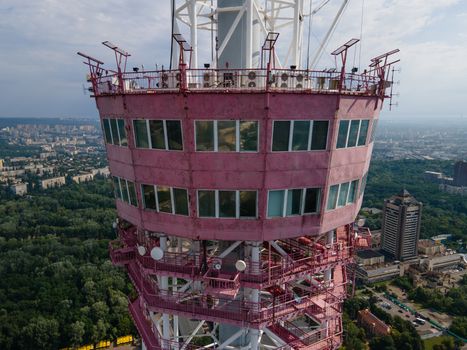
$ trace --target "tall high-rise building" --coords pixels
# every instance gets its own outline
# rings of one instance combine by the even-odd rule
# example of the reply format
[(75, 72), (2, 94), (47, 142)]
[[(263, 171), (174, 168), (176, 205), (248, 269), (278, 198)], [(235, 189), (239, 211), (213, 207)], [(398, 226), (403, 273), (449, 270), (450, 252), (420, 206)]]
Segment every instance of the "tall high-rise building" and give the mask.
[(386, 200), (384, 204), (382, 230), (382, 249), (396, 260), (407, 260), (417, 256), (418, 241), (420, 232), (421, 217), (422, 211), (422, 203), (417, 201), (409, 192), (404, 189), (401, 193)]
[[(110, 169), (114, 183), (118, 215), (118, 239), (110, 244), (111, 261), (126, 268), (138, 294), (129, 304), (130, 313), (143, 341), (143, 349), (263, 349), (295, 349), (324, 350), (337, 349), (342, 341), (342, 304), (346, 296), (346, 265), (350, 262), (356, 235), (352, 224), (360, 209), (373, 146), (373, 135), (389, 82), (387, 78), (395, 50), (373, 58), (364, 73), (346, 71), (346, 60), (359, 40), (352, 39), (331, 53), (339, 63), (336, 69), (318, 71), (314, 69), (323, 49), (318, 49), (308, 63), (302, 50), (303, 26), (311, 2), (300, 0), (272, 1), (252, 0), (181, 0), (172, 2), (173, 53), (170, 68), (153, 71), (125, 70), (128, 53), (110, 42), (102, 43), (114, 51), (118, 67), (105, 70), (101, 61), (81, 53), (90, 69), (89, 80), (102, 123)], [(202, 36), (212, 42), (198, 43), (198, 33), (201, 29), (211, 32)], [(198, 67), (198, 52), (210, 57)], [(276, 47), (279, 29), (285, 34), (282, 44)], [(332, 25), (336, 24), (347, 2), (343, 2)], [(180, 28), (188, 34), (189, 40), (180, 35)]]
[(455, 163), (454, 168), (454, 186), (467, 186), (467, 162), (465, 161), (459, 161)]

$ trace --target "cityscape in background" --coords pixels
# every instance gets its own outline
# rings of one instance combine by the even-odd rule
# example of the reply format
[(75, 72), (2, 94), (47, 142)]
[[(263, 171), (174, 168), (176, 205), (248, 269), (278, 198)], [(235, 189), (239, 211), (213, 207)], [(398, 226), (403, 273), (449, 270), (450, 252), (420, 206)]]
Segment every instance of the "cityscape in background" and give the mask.
[[(413, 323), (422, 340), (441, 336), (452, 324), (453, 317), (445, 312), (422, 308), (411, 300), (405, 289), (390, 281), (411, 281), (414, 291), (419, 287), (438, 291), (445, 295), (456, 285), (466, 280), (466, 237), (461, 238), (448, 232), (429, 237), (421, 230), (424, 214), (424, 204), (417, 200), (417, 192), (411, 193), (402, 187), (399, 192), (381, 201), (379, 207), (362, 207), (359, 225), (371, 238), (356, 251), (355, 263), (350, 265), (349, 271), (354, 277), (354, 287), (358, 292), (372, 291), (378, 298), (375, 305), (393, 316), (401, 316)], [(14, 198), (29, 197), (54, 188), (104, 179), (109, 176), (101, 127), (95, 119), (71, 119), (0, 119), (0, 141), (3, 145), (0, 160), (0, 181), (3, 193)], [(404, 126), (405, 121), (387, 121), (383, 119), (378, 126), (373, 159), (394, 162), (408, 160), (422, 162), (424, 171), (418, 174), (421, 180), (434, 185), (440, 193), (444, 191), (455, 197), (466, 196), (467, 167), (465, 162), (467, 131), (465, 123), (442, 125), (411, 122), (409, 126)], [(391, 327), (372, 313), (368, 308), (358, 312), (358, 323), (370, 334), (381, 336), (390, 334)], [(368, 230), (366, 218), (380, 216), (379, 226)], [(437, 161), (445, 161), (443, 171), (432, 171), (440, 169)]]

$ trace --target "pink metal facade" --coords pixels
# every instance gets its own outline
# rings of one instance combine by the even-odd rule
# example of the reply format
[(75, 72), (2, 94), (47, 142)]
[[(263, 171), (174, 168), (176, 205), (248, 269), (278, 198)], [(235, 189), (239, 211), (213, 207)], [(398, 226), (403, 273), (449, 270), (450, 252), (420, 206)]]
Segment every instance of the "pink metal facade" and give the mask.
[[(126, 146), (106, 145), (112, 175), (135, 184), (137, 204), (117, 199), (119, 237), (109, 245), (112, 263), (126, 268), (138, 294), (136, 299), (130, 301), (130, 313), (147, 349), (193, 349), (192, 337), (179, 337), (179, 327), (196, 321), (209, 326), (203, 331), (214, 339), (208, 348), (301, 349), (336, 349), (341, 344), (342, 330), (341, 308), (346, 294), (346, 264), (351, 261), (356, 235), (353, 223), (360, 208), (373, 145), (370, 138), (384, 98), (384, 76), (347, 75), (322, 73), (326, 78), (315, 80), (319, 72), (300, 71), (311, 82), (306, 86), (296, 85), (292, 88), (283, 88), (265, 81), (252, 88), (218, 84), (208, 87), (193, 82), (199, 73), (182, 68), (176, 72), (179, 85), (170, 87), (155, 83), (165, 72), (124, 73), (109, 77), (91, 74), (91, 81), (101, 119), (123, 119), (128, 142)], [(253, 120), (258, 122), (258, 148), (256, 152), (196, 152), (195, 125), (196, 120)], [(272, 152), (273, 122), (289, 120), (329, 121), (325, 150)], [(199, 218), (197, 190), (257, 190), (257, 218)], [(136, 148), (133, 120), (180, 120), (182, 129), (183, 151)], [(318, 213), (268, 218), (268, 190), (320, 188)], [(188, 216), (145, 209), (141, 184), (188, 189)], [(364, 145), (337, 149), (340, 120), (369, 120)], [(358, 180), (355, 200), (328, 210), (330, 186)], [(151, 256), (155, 247), (163, 251), (163, 256)], [(259, 76), (268, 78), (272, 72), (264, 69)], [(242, 269), (236, 268), (239, 261), (245, 264)], [(236, 74), (249, 74), (238, 70)], [(293, 70), (287, 74), (298, 74)]]

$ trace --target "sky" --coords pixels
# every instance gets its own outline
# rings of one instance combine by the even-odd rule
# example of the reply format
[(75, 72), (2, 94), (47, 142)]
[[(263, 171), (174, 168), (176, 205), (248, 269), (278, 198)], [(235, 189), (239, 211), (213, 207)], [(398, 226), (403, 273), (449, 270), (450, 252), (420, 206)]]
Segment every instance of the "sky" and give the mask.
[[(155, 69), (155, 64), (168, 66), (170, 41), (170, 0), (10, 0), (0, 0), (0, 117), (94, 117), (98, 115), (95, 103), (83, 90), (87, 71), (76, 51), (82, 51), (102, 60), (109, 69), (115, 65), (112, 52), (100, 43), (108, 39), (131, 53), (129, 67), (144, 65), (145, 69)], [(382, 112), (393, 117), (421, 119), (426, 118), (455, 116), (467, 120), (464, 104), (467, 97), (467, 0), (351, 0), (319, 63), (320, 68), (334, 67), (334, 61), (328, 54), (350, 38), (362, 38), (362, 44), (349, 54), (351, 65), (365, 67), (371, 58), (395, 48), (400, 48), (400, 70), (396, 75), (395, 96), (393, 101), (399, 104), (390, 112)], [(332, 0), (313, 17), (311, 41), (312, 54), (327, 29), (342, 0)], [(284, 32), (279, 39), (287, 43), (288, 33)], [(315, 6), (325, 0), (312, 0)], [(208, 61), (200, 56), (199, 63)], [(205, 48), (209, 48), (211, 43), (205, 42)]]

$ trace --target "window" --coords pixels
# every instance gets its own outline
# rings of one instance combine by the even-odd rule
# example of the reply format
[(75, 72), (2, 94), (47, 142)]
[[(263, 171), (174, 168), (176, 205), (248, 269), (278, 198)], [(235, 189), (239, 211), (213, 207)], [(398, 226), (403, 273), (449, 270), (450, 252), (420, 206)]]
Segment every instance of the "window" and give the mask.
[(338, 207), (342, 207), (348, 204), (356, 202), (356, 196), (358, 185), (358, 179), (353, 181), (344, 183), (331, 186), (328, 193), (327, 210), (335, 209)]
[(148, 133), (147, 121), (145, 120), (134, 120), (133, 122), (135, 138), (135, 146), (138, 148), (149, 148)]
[(188, 216), (189, 212), (188, 207), (188, 198), (187, 189), (173, 188), (174, 208), (176, 214)]
[(109, 119), (105, 119), (107, 118), (103, 119), (104, 134), (105, 138), (105, 142), (108, 143), (112, 143), (112, 138), (110, 128), (110, 123)]
[(199, 217), (228, 218), (257, 218), (257, 191), (242, 191), (231, 190), (198, 190), (198, 213)]
[(157, 210), (156, 202), (156, 198), (154, 185), (143, 185), (145, 184), (141, 185), (144, 203), (144, 208), (147, 209)]
[(361, 187), (360, 185), (359, 197), (362, 196), (365, 190), (366, 184), (367, 184), (368, 172), (363, 176), (362, 180)]
[(147, 148), (163, 150), (183, 150), (183, 143), (181, 121), (177, 120), (133, 120), (135, 132), (136, 147), (141, 148)]
[(113, 144), (119, 146), (128, 146), (127, 140), (127, 136), (125, 128), (125, 124), (123, 119), (110, 119), (104, 118), (103, 123), (105, 142), (108, 144)]
[(120, 138), (120, 146), (128, 146), (127, 136), (125, 128), (125, 124), (123, 119), (117, 119), (118, 131)]
[(336, 148), (345, 148), (359, 146), (363, 146), (366, 144), (369, 122), (369, 120), (341, 120), (339, 124), (338, 138)]
[(188, 204), (188, 194), (186, 189), (178, 188), (173, 188), (165, 186), (157, 186), (142, 184), (141, 188), (144, 200), (144, 208), (172, 214), (177, 214), (186, 216), (189, 215)]
[(172, 213), (172, 207), (171, 192), (170, 187), (162, 186), (157, 186), (157, 194), (159, 211), (161, 212)]
[(330, 187), (328, 195), (327, 208), (329, 210), (334, 209), (336, 208), (338, 193), (339, 189), (339, 185), (334, 185)]
[(319, 210), (319, 206), (320, 188), (308, 188), (304, 189), (272, 190), (268, 192), (268, 218), (291, 216), (309, 214), (317, 213)]
[(198, 191), (198, 206), (199, 216), (202, 217), (216, 217), (216, 195), (215, 191), (200, 191), (202, 190)]
[(134, 182), (129, 181), (122, 178), (117, 177), (113, 177), (114, 190), (116, 198), (121, 200), (127, 203), (137, 207), (138, 205), (136, 190)]
[(328, 125), (328, 121), (294, 120), (296, 121), (274, 121), (273, 132), (272, 151), (298, 151), (321, 150), (326, 149), (327, 143)]
[(213, 121), (195, 121), (196, 151), (233, 152), (256, 152), (258, 148), (258, 121), (225, 120)]
[(118, 177), (113, 177), (113, 184), (115, 197), (118, 199), (122, 199), (122, 194), (119, 179)]

